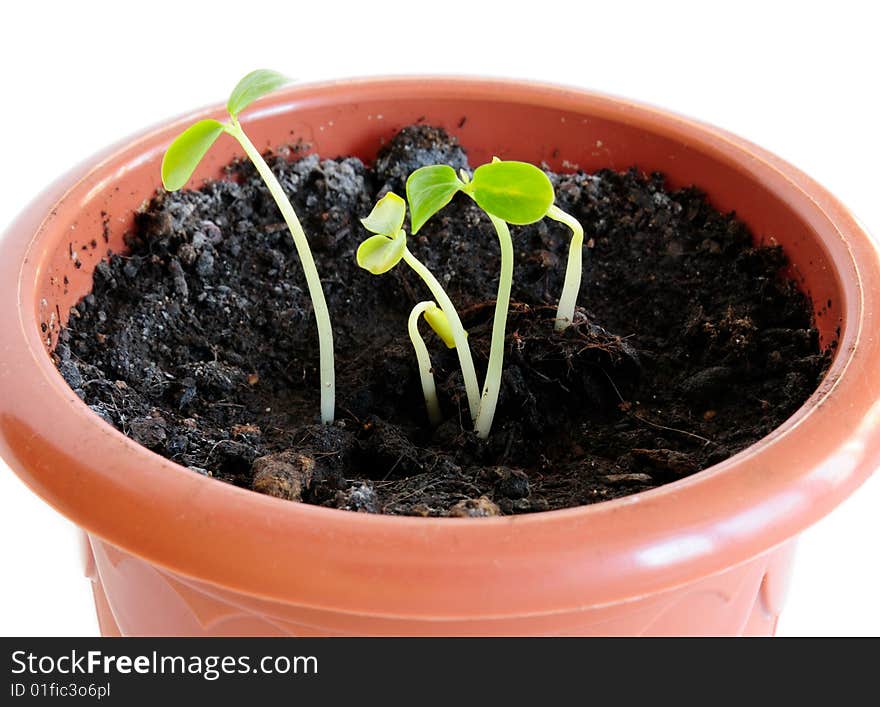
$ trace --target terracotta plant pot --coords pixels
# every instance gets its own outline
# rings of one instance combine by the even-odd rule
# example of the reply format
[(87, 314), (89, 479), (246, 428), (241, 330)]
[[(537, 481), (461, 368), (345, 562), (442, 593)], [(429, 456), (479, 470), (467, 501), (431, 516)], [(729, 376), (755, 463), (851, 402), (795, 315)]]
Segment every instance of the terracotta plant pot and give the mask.
[[(772, 435), (708, 471), (648, 492), (585, 507), (526, 516), (479, 519), (430, 519), (365, 515), (282, 501), (201, 477), (141, 447), (93, 414), (64, 382), (48, 356), (71, 307), (90, 290), (94, 267), (111, 250), (120, 252), (135, 209), (159, 187), (159, 162), (169, 140), (196, 117), (223, 116), (219, 107), (191, 115), (114, 147), (54, 184), (14, 222), (0, 249), (0, 454), (32, 489), (84, 530), (91, 579), (103, 634), (418, 634), (772, 634), (783, 603), (795, 537), (854, 490), (880, 462), (880, 336), (880, 290), (864, 286), (880, 280), (878, 253), (861, 227), (840, 203), (811, 179), (769, 153), (718, 129), (631, 102), (563, 88), (500, 81), (418, 78), (349, 81), (291, 88), (257, 105), (247, 117), (247, 129), (258, 146), (270, 147), (300, 136), (324, 156), (356, 154), (369, 161), (381, 139), (422, 117), (459, 135), (474, 164), (497, 156), (588, 169), (638, 167), (666, 172), (673, 187), (697, 183), (720, 210), (735, 210), (757, 235), (781, 243), (792, 260), (790, 271), (814, 301), (823, 346), (837, 340), (835, 359), (818, 392)], [(213, 176), (235, 155), (236, 143), (222, 138), (204, 162), (193, 184)]]

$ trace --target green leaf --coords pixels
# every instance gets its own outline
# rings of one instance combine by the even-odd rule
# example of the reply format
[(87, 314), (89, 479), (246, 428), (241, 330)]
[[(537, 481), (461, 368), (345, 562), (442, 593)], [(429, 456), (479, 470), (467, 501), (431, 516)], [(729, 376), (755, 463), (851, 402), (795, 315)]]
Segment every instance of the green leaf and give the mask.
[(383, 235), (372, 236), (361, 243), (356, 255), (358, 265), (375, 275), (379, 275), (388, 272), (402, 259), (406, 245), (406, 233), (401, 229), (393, 239)]
[(163, 184), (166, 190), (173, 191), (181, 189), (189, 180), (198, 165), (208, 150), (224, 130), (224, 125), (216, 120), (210, 119), (197, 122), (182, 133), (173, 141), (165, 153), (161, 167), (161, 173)]
[(392, 192), (388, 192), (383, 198), (378, 201), (369, 215), (360, 221), (364, 227), (371, 232), (392, 238), (402, 229), (406, 211), (406, 203), (403, 198)]
[[(456, 346), (451, 326), (445, 313), (439, 307), (435, 307), (426, 309), (423, 315), (430, 326), (446, 345), (450, 349), (454, 349)], [(467, 331), (464, 335), (467, 336)]]
[(275, 71), (263, 69), (259, 69), (249, 73), (239, 81), (231, 93), (227, 103), (227, 109), (230, 115), (234, 117), (256, 100), (290, 82), (289, 78)]
[(464, 185), (456, 174), (454, 169), (447, 165), (433, 165), (420, 168), (414, 171), (409, 177), (406, 184), (407, 200), (409, 201), (413, 235), (417, 232), (432, 216), (449, 203), (456, 192), (462, 189)]
[(478, 205), (486, 212), (511, 224), (522, 225), (533, 223), (543, 218), (554, 202), (554, 190), (548, 177), (537, 167), (529, 163), (513, 161), (497, 161), (478, 167), (475, 171), (468, 190)]

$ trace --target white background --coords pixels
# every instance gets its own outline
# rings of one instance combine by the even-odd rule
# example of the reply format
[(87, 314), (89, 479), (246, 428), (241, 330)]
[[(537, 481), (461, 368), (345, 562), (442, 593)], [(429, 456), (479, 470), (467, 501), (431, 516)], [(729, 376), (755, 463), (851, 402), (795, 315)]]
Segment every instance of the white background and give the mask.
[[(770, 149), (806, 171), (836, 193), (875, 233), (880, 233), (880, 199), (876, 169), (880, 161), (877, 24), (867, 2), (781, 3), (571, 2), (356, 2), (243, 2), (238, 4), (173, 2), (30, 2), (7, 6), (0, 30), (0, 107), (2, 111), (4, 167), (0, 172), (0, 229), (53, 178), (107, 144), (168, 117), (224, 98), (236, 80), (253, 67), (272, 67), (302, 80), (388, 73), (462, 73), (530, 78), (581, 86), (645, 101), (717, 124)], [(0, 635), (95, 635), (97, 628), (73, 527), (30, 493), (0, 461)], [(876, 543), (880, 527), (880, 479), (876, 475), (854, 497), (803, 536), (793, 584), (778, 632), (784, 635), (880, 635), (880, 587)]]

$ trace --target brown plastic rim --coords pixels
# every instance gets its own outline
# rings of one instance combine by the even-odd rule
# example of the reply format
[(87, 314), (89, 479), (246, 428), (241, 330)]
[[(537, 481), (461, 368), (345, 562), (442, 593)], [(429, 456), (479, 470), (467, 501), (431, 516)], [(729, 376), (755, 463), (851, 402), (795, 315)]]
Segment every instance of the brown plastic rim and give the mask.
[[(143, 133), (97, 157), (53, 185), (21, 214), (0, 245), (0, 453), (25, 482), (51, 505), (93, 535), (163, 568), (243, 593), (318, 608), (380, 616), (436, 618), (538, 615), (624, 601), (693, 581), (745, 561), (784, 542), (829, 511), (856, 488), (877, 466), (880, 380), (879, 290), (866, 284), (880, 282), (880, 261), (871, 240), (849, 212), (821, 186), (777, 157), (722, 130), (626, 100), (555, 86), (497, 80), (417, 77), (342, 81), (290, 88), (254, 107), (245, 124), (258, 144), (269, 146), (303, 136), (324, 156), (351, 153), (371, 159), (379, 140), (421, 117), (456, 132), (476, 165), (493, 154), (566, 166), (660, 169), (677, 185), (697, 182), (719, 208), (735, 209), (759, 236), (783, 243), (793, 260), (792, 270), (816, 303), (823, 342), (838, 338), (835, 359), (823, 384), (802, 408), (767, 438), (711, 469), (659, 489), (590, 506), (525, 516), (482, 519), (430, 519), (365, 515), (285, 502), (201, 477), (137, 445), (93, 414), (71, 391), (54, 368), (46, 349), (69, 307), (88, 290), (94, 264), (111, 248), (120, 246), (132, 209), (158, 189), (160, 156), (172, 137), (195, 118), (223, 116), (219, 105)], [(221, 141), (197, 179), (213, 176), (234, 153), (233, 144)], [(101, 232), (102, 223), (109, 237), (92, 252), (79, 246)], [(81, 251), (80, 266), (68, 262)]]

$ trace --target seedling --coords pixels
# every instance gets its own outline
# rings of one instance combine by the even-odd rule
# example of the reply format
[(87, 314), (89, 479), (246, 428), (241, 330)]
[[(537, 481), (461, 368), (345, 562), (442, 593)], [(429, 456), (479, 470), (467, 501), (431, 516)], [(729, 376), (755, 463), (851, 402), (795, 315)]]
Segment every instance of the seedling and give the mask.
[(335, 412), (335, 385), (333, 335), (327, 306), (320, 280), (308, 242), (299, 220), (280, 183), (260, 153), (244, 132), (239, 122), (239, 114), (253, 102), (289, 82), (283, 75), (267, 70), (256, 70), (245, 76), (234, 88), (227, 102), (229, 120), (224, 123), (211, 119), (202, 120), (189, 127), (174, 140), (165, 153), (161, 169), (163, 184), (168, 191), (175, 191), (184, 187), (207, 152), (221, 134), (226, 133), (237, 140), (263, 180), (276, 203), (291, 233), (297, 253), (303, 268), (318, 330), (320, 365), (320, 408), (322, 423), (333, 423)]
[(489, 218), (498, 235), (501, 254), (501, 264), (487, 371), (474, 427), (478, 437), (485, 439), (489, 435), (497, 406), (502, 376), (506, 323), (513, 277), (514, 253), (508, 224), (527, 225), (548, 216), (569, 226), (573, 233), (565, 282), (557, 313), (556, 329), (564, 329), (573, 319), (575, 302), (580, 285), (583, 231), (576, 220), (554, 205), (554, 191), (548, 177), (534, 165), (515, 161), (501, 161), (496, 158), (475, 170), (472, 179), (463, 169), (458, 176), (452, 167), (445, 165), (434, 165), (421, 168), (410, 174), (406, 186), (414, 235), (436, 213), (450, 202), (456, 192), (463, 192), (473, 199)]
[(454, 306), (440, 283), (425, 265), (410, 252), (407, 246), (407, 238), (403, 226), (406, 210), (406, 202), (395, 193), (390, 192), (379, 200), (369, 215), (361, 221), (365, 228), (374, 234), (361, 243), (356, 255), (359, 266), (376, 275), (387, 273), (402, 260), (422, 279), (434, 297), (445, 317), (442, 319), (426, 308), (426, 320), (444, 341), (447, 345), (456, 349), (463, 376), (471, 417), (475, 421), (478, 414), (480, 401), (479, 386), (465, 330)]
[(430, 326), (444, 341), (450, 349), (455, 345), (448, 319), (441, 309), (432, 301), (422, 301), (414, 306), (408, 320), (408, 332), (414, 348), (419, 368), (420, 378), (426, 405), (429, 420), (432, 426), (438, 426), (442, 420), (442, 416), (438, 401), (429, 352), (418, 328), (419, 319), (423, 316)]
[(563, 287), (558, 304), (555, 325), (556, 331), (562, 331), (573, 323), (578, 294), (580, 290), (582, 275), (582, 254), (584, 231), (580, 223), (574, 218), (553, 204), (547, 212), (547, 217), (567, 225), (572, 232)]

